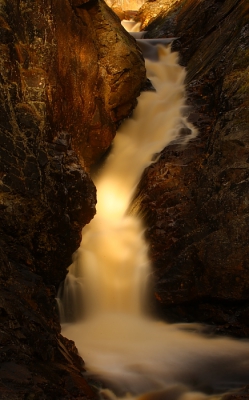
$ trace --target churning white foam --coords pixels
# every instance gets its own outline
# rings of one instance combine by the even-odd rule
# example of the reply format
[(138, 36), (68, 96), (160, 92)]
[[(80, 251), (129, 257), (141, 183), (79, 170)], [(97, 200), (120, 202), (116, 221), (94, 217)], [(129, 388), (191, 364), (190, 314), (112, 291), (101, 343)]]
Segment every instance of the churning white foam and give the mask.
[[(125, 214), (144, 169), (152, 163), (158, 153), (171, 142), (176, 140), (186, 145), (188, 141), (196, 137), (196, 129), (188, 123), (184, 115), (185, 90), (184, 85), (185, 71), (177, 62), (177, 53), (171, 53), (170, 48), (158, 46), (159, 62), (146, 61), (147, 74), (153, 84), (155, 91), (141, 93), (132, 118), (123, 123), (115, 138), (112, 151), (96, 181), (98, 197), (97, 214), (88, 226), (83, 229), (83, 239), (79, 249), (75, 254), (63, 287), (59, 296), (62, 322), (62, 334), (73, 340), (86, 363), (88, 374), (98, 377), (111, 389), (102, 390), (101, 397), (110, 399), (126, 395), (131, 399), (135, 398), (159, 400), (163, 399), (174, 400), (205, 399), (209, 393), (216, 393), (237, 386), (249, 380), (248, 367), (249, 348), (247, 343), (228, 339), (211, 339), (192, 331), (175, 324), (167, 324), (146, 317), (143, 311), (146, 304), (146, 291), (150, 269), (150, 264), (147, 254), (147, 245), (144, 240), (142, 223), (136, 218)], [(180, 137), (181, 127), (188, 127), (193, 133), (185, 137)]]

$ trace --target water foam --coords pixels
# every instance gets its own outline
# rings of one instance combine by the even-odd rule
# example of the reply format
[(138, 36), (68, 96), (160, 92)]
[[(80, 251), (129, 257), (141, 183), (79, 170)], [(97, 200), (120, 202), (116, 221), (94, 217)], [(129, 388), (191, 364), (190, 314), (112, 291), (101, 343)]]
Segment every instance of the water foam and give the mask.
[[(143, 227), (141, 221), (126, 214), (135, 189), (145, 168), (149, 166), (160, 151), (173, 141), (179, 141), (184, 146), (197, 135), (195, 128), (186, 120), (184, 79), (186, 71), (177, 63), (177, 54), (171, 52), (169, 47), (157, 46), (159, 62), (146, 60), (147, 73), (156, 91), (142, 93), (132, 118), (126, 121), (119, 130), (113, 144), (113, 149), (96, 181), (98, 197), (97, 214), (88, 226), (84, 228), (81, 246), (74, 256), (74, 261), (70, 268), (60, 298), (62, 323), (62, 334), (75, 341), (79, 352), (85, 360), (88, 374), (98, 377), (113, 391), (106, 389), (101, 392), (102, 398), (116, 399), (116, 395), (131, 399), (166, 399), (171, 400), (206, 399), (210, 393), (217, 393), (240, 385), (249, 380), (248, 367), (249, 348), (247, 343), (228, 339), (210, 339), (194, 331), (195, 326), (188, 330), (178, 325), (162, 323), (145, 316), (144, 310), (147, 296), (146, 289), (151, 270), (147, 245), (143, 237)], [(192, 133), (186, 137), (180, 136), (181, 127), (187, 127)]]

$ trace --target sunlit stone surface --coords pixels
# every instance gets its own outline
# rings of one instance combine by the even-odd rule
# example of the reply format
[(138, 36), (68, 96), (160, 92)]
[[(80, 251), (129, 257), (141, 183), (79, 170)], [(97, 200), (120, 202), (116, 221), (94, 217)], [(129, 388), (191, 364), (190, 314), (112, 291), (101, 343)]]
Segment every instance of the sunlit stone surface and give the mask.
[(144, 4), (145, 0), (107, 0), (106, 2), (110, 7), (115, 6), (115, 7), (119, 7), (123, 10), (137, 10)]

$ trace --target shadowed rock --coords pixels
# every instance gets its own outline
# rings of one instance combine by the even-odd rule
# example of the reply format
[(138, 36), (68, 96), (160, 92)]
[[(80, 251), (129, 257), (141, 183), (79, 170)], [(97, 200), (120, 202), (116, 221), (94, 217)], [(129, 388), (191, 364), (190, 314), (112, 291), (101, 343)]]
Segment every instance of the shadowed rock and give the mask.
[(249, 175), (248, 152), (249, 143), (248, 130), (248, 52), (249, 34), (248, 25), (249, 11), (247, 1), (228, 0), (224, 2), (187, 0), (177, 9), (174, 3), (168, 13), (168, 2), (159, 2), (162, 6), (160, 11), (156, 2), (147, 2), (141, 10), (140, 18), (147, 23), (142, 28), (148, 30), (150, 37), (159, 33), (155, 26), (160, 27), (160, 36), (176, 36), (180, 38), (173, 42), (173, 50), (180, 51), (180, 63), (187, 68), (188, 111), (189, 119), (199, 129), (199, 135), (196, 141), (183, 148), (178, 145), (172, 145), (163, 151), (159, 160), (146, 171), (139, 187), (133, 207), (144, 215), (154, 268), (156, 298), (166, 316), (180, 320), (197, 320), (219, 325), (219, 330), (244, 336), (249, 334), (248, 321), (249, 314), (248, 257), (248, 224), (249, 220), (248, 197), (248, 179)]
[(60, 335), (60, 328), (55, 298), (58, 285), (64, 278), (73, 253), (80, 244), (82, 227), (92, 219), (95, 213), (96, 190), (86, 170), (110, 147), (118, 123), (130, 113), (145, 79), (144, 62), (136, 43), (122, 28), (118, 19), (102, 1), (91, 1), (86, 4), (59, 0), (49, 1), (43, 0), (18, 2), (10, 0), (0, 4), (0, 190), (0, 336), (1, 346), (0, 399), (76, 399), (95, 398), (96, 394), (83, 377), (84, 367), (74, 345)]

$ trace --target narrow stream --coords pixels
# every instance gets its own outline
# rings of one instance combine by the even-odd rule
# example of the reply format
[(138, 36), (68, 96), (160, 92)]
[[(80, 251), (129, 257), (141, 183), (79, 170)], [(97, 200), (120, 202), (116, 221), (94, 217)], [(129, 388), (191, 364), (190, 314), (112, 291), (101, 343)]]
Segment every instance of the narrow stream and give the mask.
[[(184, 146), (197, 135), (195, 128), (186, 120), (185, 91), (184, 85), (185, 71), (177, 62), (177, 54), (171, 52), (170, 46), (158, 46), (149, 48), (149, 42), (143, 42), (156, 61), (146, 60), (147, 75), (156, 90), (142, 93), (132, 118), (123, 123), (116, 136), (111, 153), (95, 183), (98, 195), (97, 214), (90, 224), (84, 228), (81, 246), (75, 254), (63, 287), (59, 294), (62, 325), (62, 334), (75, 342), (80, 354), (84, 358), (88, 374), (101, 380), (108, 389), (103, 389), (99, 395), (104, 399), (129, 399), (160, 400), (164, 399), (201, 400), (241, 386), (245, 383), (249, 383), (249, 344), (245, 341), (238, 341), (227, 338), (210, 338), (198, 333), (198, 326), (190, 325), (166, 324), (146, 315), (146, 305), (147, 291), (151, 269), (150, 261), (147, 254), (148, 246), (144, 239), (144, 227), (139, 219), (125, 214), (145, 167), (150, 165), (162, 149), (174, 141), (178, 141)], [(193, 133), (182, 138), (179, 134), (182, 127), (188, 127)]]

